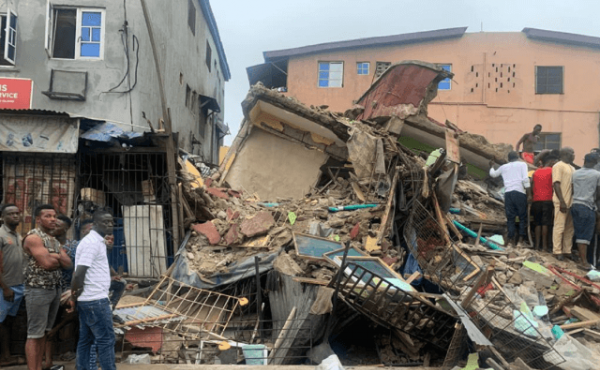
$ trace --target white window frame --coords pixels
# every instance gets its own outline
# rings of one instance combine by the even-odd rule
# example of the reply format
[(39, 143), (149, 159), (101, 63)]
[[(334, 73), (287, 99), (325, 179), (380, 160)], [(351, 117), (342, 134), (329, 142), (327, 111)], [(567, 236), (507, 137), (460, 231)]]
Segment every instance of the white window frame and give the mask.
[[(357, 62), (357, 75), (370, 75), (370, 62)], [(365, 64), (367, 65), (367, 73), (358, 73), (358, 65), (362, 65)]]
[[(45, 48), (49, 58), (57, 60), (80, 60), (99, 61), (104, 60), (105, 39), (106, 31), (106, 12), (104, 8), (65, 6), (54, 6), (47, 0), (46, 17), (46, 27)], [(54, 9), (76, 9), (76, 26), (75, 49), (75, 54), (74, 59), (60, 58), (53, 58), (52, 51), (54, 44), (52, 38), (52, 31), (54, 27)], [(82, 14), (85, 12), (94, 12), (101, 13), (101, 20), (100, 49), (100, 53), (99, 57), (89, 57), (81, 56), (81, 38), (82, 18)]]
[[(317, 87), (320, 88), (324, 89), (333, 88), (343, 88), (344, 86), (344, 71), (345, 67), (343, 61), (318, 61), (317, 64)], [(320, 80), (321, 82), (320, 74), (321, 70), (320, 69), (320, 64), (322, 63), (326, 63), (330, 65), (333, 64), (340, 64), (341, 66), (341, 75), (340, 86), (320, 86)], [(329, 78), (328, 81), (330, 81)]]
[[(14, 16), (17, 20), (15, 27), (18, 27), (18, 18), (17, 13), (10, 9), (7, 10), (6, 17), (5, 42), (4, 49), (4, 60), (10, 63), (14, 66), (15, 65), (17, 49), (17, 38), (18, 36), (17, 29), (12, 29), (10, 25), (11, 23), (11, 16)], [(15, 51), (14, 59), (12, 60), (8, 58), (8, 53), (9, 45), (13, 46)], [(11, 44), (11, 40), (14, 42)]]

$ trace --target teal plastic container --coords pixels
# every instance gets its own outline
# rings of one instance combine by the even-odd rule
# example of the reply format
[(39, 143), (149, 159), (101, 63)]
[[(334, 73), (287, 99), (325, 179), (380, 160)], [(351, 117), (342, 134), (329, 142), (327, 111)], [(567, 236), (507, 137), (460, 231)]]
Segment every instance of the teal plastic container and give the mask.
[(242, 350), (246, 361), (246, 365), (268, 365), (268, 353), (265, 345), (259, 344), (255, 345), (246, 345), (242, 347)]

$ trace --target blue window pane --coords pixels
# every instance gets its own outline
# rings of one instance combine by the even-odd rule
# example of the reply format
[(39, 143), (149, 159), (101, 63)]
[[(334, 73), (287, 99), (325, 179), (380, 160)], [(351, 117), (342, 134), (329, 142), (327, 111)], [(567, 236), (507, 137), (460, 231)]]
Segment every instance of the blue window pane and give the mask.
[(15, 47), (11, 45), (9, 45), (8, 50), (8, 59), (12, 60), (13, 62), (15, 59)]
[(10, 21), (10, 27), (14, 29), (16, 29), (17, 21), (17, 16), (11, 14)]
[(329, 77), (329, 72), (320, 72), (319, 75), (319, 79), (328, 79)]
[(319, 70), (322, 71), (328, 71), (330, 66), (329, 67), (329, 63), (319, 63)]
[(92, 31), (92, 41), (95, 41), (99, 42), (100, 41), (101, 33), (101, 29), (99, 28), (93, 28)]
[(90, 28), (86, 27), (83, 27), (81, 30), (81, 40), (84, 41), (90, 41)]
[(447, 78), (439, 82), (438, 87), (439, 90), (450, 90), (450, 79)]
[(319, 87), (328, 87), (328, 80), (319, 80)]
[(451, 65), (442, 65), (442, 69), (443, 69), (447, 71), (451, 72)]
[(99, 57), (100, 55), (100, 44), (96, 44), (82, 43), (81, 48), (81, 56), (84, 57)]
[(83, 12), (82, 15), (82, 26), (101, 26), (101, 13), (99, 12)]

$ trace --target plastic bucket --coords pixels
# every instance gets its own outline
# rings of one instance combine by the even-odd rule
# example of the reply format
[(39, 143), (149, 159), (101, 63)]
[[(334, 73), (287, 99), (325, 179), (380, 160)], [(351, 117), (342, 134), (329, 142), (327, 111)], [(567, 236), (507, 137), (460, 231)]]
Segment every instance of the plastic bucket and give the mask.
[(268, 352), (265, 346), (266, 345), (258, 344), (256, 345), (246, 345), (242, 347), (243, 353), (246, 360), (247, 365), (268, 365)]

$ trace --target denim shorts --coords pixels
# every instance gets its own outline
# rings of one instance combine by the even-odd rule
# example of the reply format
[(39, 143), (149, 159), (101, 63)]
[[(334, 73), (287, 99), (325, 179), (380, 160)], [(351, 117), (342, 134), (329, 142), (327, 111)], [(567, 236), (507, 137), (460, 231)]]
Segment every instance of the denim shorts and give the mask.
[(584, 205), (580, 204), (573, 204), (571, 208), (571, 212), (573, 220), (576, 242), (578, 244), (585, 244), (589, 245), (593, 237), (594, 233), (596, 219), (596, 215), (595, 211), (588, 207)]
[(27, 338), (34, 339), (42, 338), (46, 333), (52, 329), (60, 306), (60, 298), (62, 291), (60, 287), (52, 289), (37, 288), (26, 286), (25, 291), (28, 330), (27, 331)]
[(0, 294), (0, 323), (4, 322), (7, 316), (16, 316), (24, 294), (24, 284), (13, 286), (9, 287), (14, 293), (14, 298), (13, 302), (9, 302), (4, 300), (3, 294)]

